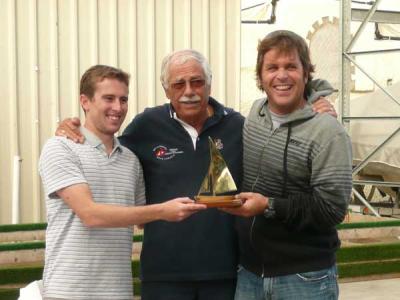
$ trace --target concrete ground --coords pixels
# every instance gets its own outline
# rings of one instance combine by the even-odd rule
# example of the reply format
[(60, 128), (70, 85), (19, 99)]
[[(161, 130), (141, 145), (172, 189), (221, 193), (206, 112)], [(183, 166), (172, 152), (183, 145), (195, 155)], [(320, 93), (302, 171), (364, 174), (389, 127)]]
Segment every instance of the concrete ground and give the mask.
[(339, 286), (340, 290), (339, 300), (400, 300), (400, 277), (394, 278), (380, 278), (369, 278), (364, 281), (350, 282), (339, 282)]

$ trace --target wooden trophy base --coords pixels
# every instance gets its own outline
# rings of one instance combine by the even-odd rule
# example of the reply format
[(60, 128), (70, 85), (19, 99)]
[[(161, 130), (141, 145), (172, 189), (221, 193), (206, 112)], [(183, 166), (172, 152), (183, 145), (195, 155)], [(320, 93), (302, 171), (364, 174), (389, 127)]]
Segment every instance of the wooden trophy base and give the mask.
[(203, 204), (204, 204), (208, 207), (237, 207), (242, 205), (242, 201), (238, 199), (237, 199), (232, 195), (228, 195), (224, 196), (195, 196), (196, 203)]

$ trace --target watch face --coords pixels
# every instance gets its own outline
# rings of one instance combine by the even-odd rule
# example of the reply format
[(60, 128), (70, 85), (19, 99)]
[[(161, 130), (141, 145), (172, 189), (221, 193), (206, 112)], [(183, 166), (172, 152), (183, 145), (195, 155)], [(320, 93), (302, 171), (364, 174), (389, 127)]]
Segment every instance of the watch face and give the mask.
[(271, 218), (275, 216), (275, 210), (267, 209), (264, 211), (264, 217), (267, 218)]
[(274, 204), (275, 199), (271, 197), (269, 197), (268, 200), (268, 208), (264, 210), (264, 215), (266, 218), (270, 218), (274, 216), (275, 215)]
[(270, 210), (274, 210), (274, 205), (275, 199), (273, 197), (269, 197), (268, 200), (268, 209)]

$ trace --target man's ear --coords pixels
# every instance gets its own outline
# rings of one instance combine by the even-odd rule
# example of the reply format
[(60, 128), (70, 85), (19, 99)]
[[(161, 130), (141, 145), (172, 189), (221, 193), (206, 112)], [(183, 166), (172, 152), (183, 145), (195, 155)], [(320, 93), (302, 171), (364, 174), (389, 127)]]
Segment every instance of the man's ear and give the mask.
[(168, 99), (172, 99), (169, 97), (171, 96), (170, 93), (170, 89), (167, 89), (163, 87), (164, 89), (165, 94)]
[(207, 85), (207, 96), (210, 97), (211, 93), (211, 84), (209, 85)]
[(308, 82), (308, 74), (304, 74), (305, 86)]
[(89, 105), (90, 99), (85, 94), (81, 94), (80, 97), (80, 102), (81, 106), (85, 113), (89, 110)]

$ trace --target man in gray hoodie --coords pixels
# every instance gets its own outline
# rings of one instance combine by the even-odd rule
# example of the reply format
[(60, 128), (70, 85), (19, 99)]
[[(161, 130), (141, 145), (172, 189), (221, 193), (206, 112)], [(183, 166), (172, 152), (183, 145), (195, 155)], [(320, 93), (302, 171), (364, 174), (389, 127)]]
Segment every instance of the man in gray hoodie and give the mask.
[(341, 222), (346, 214), (352, 186), (351, 165), (352, 160), (350, 140), (343, 127), (329, 114), (316, 114), (306, 100), (306, 85), (312, 78), (311, 73), (315, 70), (310, 60), (309, 50), (303, 38), (290, 31), (275, 31), (266, 36), (259, 44), (256, 70), (258, 86), (268, 96), (255, 102), (244, 125), (243, 136), (244, 151), (243, 158), (244, 175), (243, 182), (243, 192), (236, 196), (245, 203), (239, 208), (224, 209), (224, 211), (247, 218), (238, 218), (238, 228), (240, 243), (240, 265), (235, 299), (338, 299), (337, 274), (335, 260), (335, 252), (340, 245), (335, 226)]

